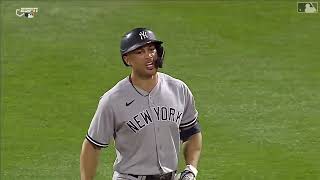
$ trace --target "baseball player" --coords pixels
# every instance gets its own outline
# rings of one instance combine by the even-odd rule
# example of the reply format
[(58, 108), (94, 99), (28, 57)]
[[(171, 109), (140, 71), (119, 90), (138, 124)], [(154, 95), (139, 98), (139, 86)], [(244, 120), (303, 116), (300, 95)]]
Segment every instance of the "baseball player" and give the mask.
[[(102, 96), (83, 143), (80, 158), (80, 171), (82, 180), (92, 180), (95, 176), (98, 159), (101, 148), (106, 148), (112, 139), (115, 141), (116, 155), (116, 159), (114, 163), (114, 167), (113, 180), (195, 180), (197, 173), (197, 166), (200, 155), (202, 144), (202, 137), (198, 120), (197, 119), (198, 115), (192, 93), (185, 83), (166, 74), (158, 72), (158, 69), (162, 67), (165, 52), (161, 41), (157, 40), (154, 33), (150, 30), (145, 28), (135, 28), (123, 36), (121, 41), (120, 50), (123, 63), (127, 66), (131, 67), (131, 74), (127, 77), (119, 82)], [(177, 172), (178, 164), (178, 159), (181, 142), (183, 143), (183, 151), (186, 164), (186, 168), (180, 173)]]

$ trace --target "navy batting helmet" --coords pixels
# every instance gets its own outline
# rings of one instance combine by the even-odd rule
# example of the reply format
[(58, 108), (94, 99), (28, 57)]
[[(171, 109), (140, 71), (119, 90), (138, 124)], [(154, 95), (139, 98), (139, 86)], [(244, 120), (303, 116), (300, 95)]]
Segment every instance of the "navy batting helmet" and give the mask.
[(155, 35), (150, 29), (144, 28), (136, 28), (127, 33), (122, 37), (120, 47), (120, 51), (123, 62), (126, 66), (129, 66), (124, 60), (123, 56), (130, 52), (135, 50), (149, 43), (154, 43), (156, 48), (158, 57), (157, 58), (156, 62), (156, 66), (161, 68), (163, 63), (164, 57), (164, 49), (162, 45), (160, 45), (164, 42), (156, 39)]

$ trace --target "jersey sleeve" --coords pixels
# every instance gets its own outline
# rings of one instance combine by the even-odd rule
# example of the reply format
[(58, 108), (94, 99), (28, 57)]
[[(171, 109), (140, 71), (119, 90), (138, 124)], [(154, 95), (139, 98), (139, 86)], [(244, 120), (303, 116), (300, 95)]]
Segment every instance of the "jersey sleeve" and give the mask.
[(108, 146), (109, 142), (113, 137), (114, 123), (114, 115), (110, 101), (110, 98), (106, 97), (103, 96), (100, 100), (96, 111), (92, 120), (86, 136), (86, 139), (97, 146), (103, 148)]
[(198, 111), (196, 110), (194, 98), (191, 91), (190, 90), (187, 86), (187, 85), (184, 84), (183, 88), (185, 101), (184, 113), (182, 118), (181, 120), (180, 127), (179, 125), (180, 130), (188, 129), (197, 124)]

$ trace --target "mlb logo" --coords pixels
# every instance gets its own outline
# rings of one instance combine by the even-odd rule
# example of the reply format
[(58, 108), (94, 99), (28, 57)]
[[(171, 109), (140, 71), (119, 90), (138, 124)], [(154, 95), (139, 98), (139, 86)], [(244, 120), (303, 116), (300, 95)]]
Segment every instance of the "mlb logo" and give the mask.
[(318, 13), (318, 2), (297, 2), (297, 9), (298, 13)]
[(31, 13), (24, 13), (25, 17), (29, 18), (33, 18), (35, 13), (33, 12), (29, 12)]

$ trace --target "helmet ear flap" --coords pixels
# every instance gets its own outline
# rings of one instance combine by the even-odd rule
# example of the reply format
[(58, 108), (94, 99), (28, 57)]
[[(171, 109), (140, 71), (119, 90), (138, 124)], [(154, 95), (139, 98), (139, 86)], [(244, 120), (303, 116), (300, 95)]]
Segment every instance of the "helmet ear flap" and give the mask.
[(163, 67), (163, 64), (165, 53), (163, 46), (161, 46), (160, 44), (156, 46), (157, 54), (156, 67), (161, 68)]

